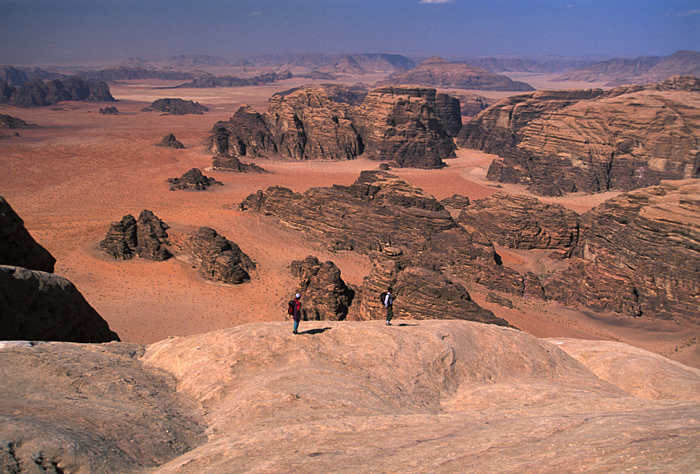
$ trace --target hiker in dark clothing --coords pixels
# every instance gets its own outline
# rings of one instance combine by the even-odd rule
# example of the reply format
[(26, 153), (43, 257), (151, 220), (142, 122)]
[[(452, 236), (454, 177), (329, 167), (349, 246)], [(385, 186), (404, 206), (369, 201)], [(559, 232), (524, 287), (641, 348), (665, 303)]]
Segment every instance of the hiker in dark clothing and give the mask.
[(298, 329), (301, 318), (301, 311), (300, 309), (301, 305), (300, 301), (301, 294), (297, 293), (293, 302), (293, 312), (292, 314), (294, 322), (293, 334), (298, 334)]
[(390, 326), (391, 324), (390, 322), (393, 317), (393, 297), (391, 293), (392, 289), (393, 288), (389, 287), (384, 298), (383, 302), (386, 309), (386, 325)]

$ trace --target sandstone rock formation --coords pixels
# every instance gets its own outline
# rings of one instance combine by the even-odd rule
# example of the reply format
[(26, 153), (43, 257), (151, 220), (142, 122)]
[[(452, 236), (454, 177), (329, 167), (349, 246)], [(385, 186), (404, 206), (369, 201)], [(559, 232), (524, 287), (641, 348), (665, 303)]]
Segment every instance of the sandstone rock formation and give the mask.
[(443, 159), (454, 157), (456, 148), (450, 134), (457, 134), (461, 127), (461, 114), (458, 100), (447, 94), (439, 93), (434, 89), (415, 87), (393, 87), (389, 86), (372, 90), (367, 96), (356, 115), (355, 122), (361, 134), (368, 158), (384, 161), (391, 161), (398, 167), (439, 168), (445, 165)]
[(197, 190), (205, 190), (212, 186), (222, 186), (223, 182), (217, 181), (211, 177), (204, 176), (199, 168), (193, 168), (186, 172), (179, 178), (169, 178), (168, 181), (171, 185), (170, 190), (186, 189)]
[(700, 292), (700, 180), (664, 181), (658, 186), (637, 190), (612, 199), (581, 216), (581, 232), (570, 268), (545, 283), (546, 296), (570, 304), (579, 303), (598, 311), (607, 310), (632, 316), (643, 315), (662, 318), (681, 318), (696, 322), (700, 316), (697, 302)]
[(104, 240), (98, 246), (115, 259), (129, 260), (136, 255), (147, 260), (162, 261), (172, 256), (166, 246), (170, 244), (167, 232), (168, 226), (149, 210), (142, 210), (137, 221), (130, 213), (120, 220), (112, 223)]
[(17, 266), (49, 273), (53, 273), (56, 260), (49, 251), (36, 242), (24, 226), (24, 222), (5, 199), (0, 195), (0, 264)]
[(240, 284), (250, 280), (250, 274), (256, 267), (252, 260), (243, 252), (237, 244), (218, 234), (214, 229), (207, 227), (200, 227), (197, 231), (191, 234), (182, 241), (181, 248), (190, 255), (198, 268), (201, 275), (207, 279), (230, 284)]
[(189, 100), (185, 100), (177, 98), (165, 98), (163, 99), (157, 99), (156, 101), (152, 102), (150, 106), (142, 109), (143, 112), (150, 112), (157, 111), (162, 113), (171, 115), (202, 114), (208, 110), (208, 108), (199, 104), (200, 103)]
[(85, 299), (70, 281), (64, 278), (48, 273), (15, 266), (0, 265), (0, 340), (65, 341), (91, 343), (119, 340), (117, 334), (110, 330), (109, 325)]
[(389, 76), (384, 80), (377, 83), (377, 85), (419, 85), (431, 87), (450, 88), (496, 91), (533, 91), (533, 87), (526, 83), (512, 80), (506, 76), (494, 74), (482, 69), (472, 67), (465, 63), (449, 62), (437, 56), (433, 56), (411, 70), (398, 72)]
[(288, 323), (255, 323), (195, 336), (170, 338), (149, 346), (119, 343), (92, 346), (60, 343), (4, 346), (0, 350), (2, 416), (0, 455), (9, 472), (21, 472), (24, 466), (37, 466), (37, 472), (145, 473), (300, 472), (471, 472), (558, 472), (564, 466), (571, 472), (624, 472), (630, 470), (653, 472), (694, 472), (700, 459), (698, 429), (700, 371), (618, 343), (598, 341), (542, 340), (512, 329), (461, 321), (416, 321), (412, 326), (388, 328), (376, 322), (305, 322), (306, 334), (292, 336)]
[(246, 173), (263, 173), (267, 171), (265, 169), (253, 163), (242, 163), (236, 156), (218, 155), (212, 158), (212, 170), (217, 171), (237, 172)]
[(470, 202), (469, 197), (457, 194), (454, 194), (453, 196), (444, 199), (440, 201), (443, 206), (454, 209), (460, 210), (470, 206)]
[(500, 245), (515, 249), (558, 249), (556, 255), (561, 258), (570, 256), (579, 239), (579, 218), (578, 214), (558, 204), (549, 205), (541, 203), (538, 199), (501, 193), (497, 193), (487, 198), (475, 201), (470, 205), (462, 209), (457, 221), (472, 232), (479, 232)]
[(355, 291), (347, 286), (341, 277), (341, 272), (333, 262), (327, 261), (322, 263), (315, 256), (308, 256), (303, 260), (293, 261), (290, 266), (291, 273), (300, 280), (297, 292), (301, 295), (302, 307), (302, 320), (314, 320), (341, 321), (346, 319), (351, 305), (355, 296)]
[(110, 107), (100, 108), (98, 112), (102, 115), (118, 115), (119, 111), (116, 107), (112, 106)]
[(488, 178), (495, 181), (527, 184), (533, 192), (546, 195), (558, 195), (577, 191), (592, 192), (611, 190), (629, 190), (658, 184), (662, 179), (681, 179), (700, 176), (700, 156), (696, 145), (700, 139), (700, 83), (697, 77), (685, 76), (671, 78), (663, 83), (621, 87), (605, 91), (599, 89), (562, 91), (540, 91), (504, 99), (469, 122), (460, 132), (459, 145), (497, 154), (502, 158), (493, 162), (488, 171)]
[(35, 124), (30, 124), (21, 119), (8, 115), (0, 114), (0, 128), (13, 129), (27, 129), (36, 128), (39, 126)]
[(164, 137), (162, 141), (155, 145), (157, 146), (168, 147), (178, 149), (185, 149), (184, 145), (178, 140), (176, 139), (174, 135), (170, 133)]
[[(229, 121), (215, 123), (210, 140), (213, 151), (217, 154), (254, 157), (278, 154), (295, 159), (347, 160), (365, 153), (372, 159), (391, 160), (398, 166), (433, 168), (444, 166), (443, 159), (455, 156), (455, 147), (451, 136), (457, 134), (461, 127), (461, 114), (458, 100), (447, 94), (439, 93), (434, 89), (415, 87), (389, 87), (376, 89), (367, 94), (354, 88), (333, 84), (323, 84), (319, 86), (307, 86), (278, 94), (271, 98), (268, 112), (261, 114), (244, 104)], [(364, 96), (363, 105), (356, 107), (359, 98)]]
[(204, 75), (196, 78), (190, 82), (181, 84), (176, 87), (181, 88), (203, 88), (226, 87), (239, 87), (259, 85), (293, 78), (292, 72), (285, 71), (278, 74), (275, 72), (267, 73), (248, 78), (240, 78), (233, 76), (224, 76)]
[(451, 94), (460, 101), (461, 116), (466, 117), (474, 117), (489, 107), (496, 104), (499, 100), (475, 94), (463, 93), (457, 93), (450, 91)]
[(87, 82), (77, 77), (73, 77), (65, 80), (56, 79), (46, 82), (40, 79), (27, 82), (16, 88), (4, 83), (0, 84), (0, 103), (5, 102), (18, 107), (44, 106), (56, 104), (61, 101), (89, 101), (93, 102), (114, 101), (107, 85), (103, 82)]

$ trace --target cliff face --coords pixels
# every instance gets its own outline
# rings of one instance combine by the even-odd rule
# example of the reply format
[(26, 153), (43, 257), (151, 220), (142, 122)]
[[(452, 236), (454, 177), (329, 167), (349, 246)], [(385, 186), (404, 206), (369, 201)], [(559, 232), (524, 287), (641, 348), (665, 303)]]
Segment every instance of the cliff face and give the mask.
[(674, 77), (664, 83), (621, 87), (609, 90), (542, 91), (504, 99), (469, 122), (461, 131), (458, 142), (463, 146), (497, 154), (502, 158), (493, 162), (488, 173), (489, 180), (527, 184), (533, 192), (546, 195), (558, 195), (575, 191), (592, 192), (611, 190), (629, 190), (658, 184), (663, 179), (682, 179), (699, 176), (700, 170), (700, 82), (695, 76)]
[(55, 104), (61, 101), (114, 101), (107, 84), (101, 81), (97, 82), (90, 82), (74, 77), (64, 80), (56, 79), (46, 82), (40, 79), (26, 82), (16, 88), (0, 82), (0, 103), (6, 102), (11, 105), (20, 107), (43, 106)]
[(700, 180), (664, 181), (660, 185), (631, 192), (610, 200), (581, 216), (581, 233), (570, 269), (547, 283), (545, 289), (548, 296), (568, 304), (582, 303), (596, 310), (609, 310), (633, 316), (642, 314), (661, 318), (683, 318), (697, 322), (700, 317), (698, 302), (700, 295)]
[[(239, 157), (255, 157), (277, 154), (296, 159), (341, 160), (353, 159), (365, 152), (370, 159), (391, 161), (398, 167), (438, 168), (444, 166), (443, 159), (453, 157), (456, 152), (452, 137), (458, 133), (462, 125), (459, 100), (430, 88), (410, 87), (388, 87), (376, 89), (367, 94), (342, 85), (327, 84), (319, 86), (307, 86), (273, 96), (266, 113), (261, 114), (244, 104), (229, 121), (215, 123), (210, 140), (213, 151), (220, 154), (229, 154)], [(362, 106), (356, 106), (362, 100)]]

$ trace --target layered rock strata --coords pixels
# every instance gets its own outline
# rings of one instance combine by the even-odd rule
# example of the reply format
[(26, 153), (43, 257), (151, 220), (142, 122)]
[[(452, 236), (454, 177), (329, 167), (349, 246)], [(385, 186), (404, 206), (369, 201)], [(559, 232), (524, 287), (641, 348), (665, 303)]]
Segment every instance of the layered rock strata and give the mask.
[(461, 115), (459, 101), (448, 94), (438, 93), (435, 89), (415, 87), (389, 87), (377, 89), (366, 94), (361, 106), (356, 106), (358, 94), (350, 87), (331, 84), (325, 84), (318, 86), (307, 86), (272, 96), (267, 113), (261, 114), (244, 104), (229, 121), (215, 123), (210, 140), (212, 150), (219, 154), (240, 157), (257, 157), (278, 154), (295, 159), (348, 160), (365, 153), (372, 159), (390, 160), (397, 166), (435, 168), (444, 166), (443, 159), (455, 156), (455, 146), (451, 136), (457, 134), (461, 127)]
[(327, 320), (338, 321), (345, 320), (355, 296), (355, 290), (347, 286), (341, 277), (341, 273), (337, 266), (331, 261), (321, 262), (314, 256), (308, 256), (303, 260), (293, 261), (290, 266), (291, 273), (300, 280), (297, 290), (301, 297), (302, 304), (301, 308), (303, 320)]
[(162, 261), (173, 256), (166, 246), (170, 244), (167, 231), (169, 227), (149, 210), (144, 210), (140, 213), (138, 221), (129, 213), (120, 220), (112, 223), (104, 240), (98, 246), (115, 259), (129, 260), (136, 255), (147, 260)]
[(488, 71), (470, 66), (466, 63), (454, 62), (449, 62), (438, 56), (433, 56), (413, 69), (406, 71), (401, 71), (388, 76), (386, 80), (381, 81), (376, 85), (421, 85), (431, 87), (452, 88), (497, 91), (533, 91), (533, 87), (526, 83), (512, 80), (506, 76), (495, 74)]
[(24, 225), (24, 221), (14, 210), (4, 197), (0, 196), (0, 264), (24, 267), (29, 269), (52, 273), (56, 260), (51, 253), (35, 241)]
[(458, 218), (458, 222), (473, 232), (479, 232), (500, 245), (515, 249), (557, 249), (557, 257), (568, 257), (579, 240), (579, 218), (578, 214), (558, 204), (544, 204), (537, 199), (503, 193), (497, 193), (487, 198), (478, 200), (463, 208)]
[(202, 227), (195, 232), (186, 237), (181, 244), (182, 249), (191, 256), (200, 273), (204, 278), (229, 284), (240, 284), (250, 280), (250, 272), (255, 270), (256, 266), (249, 256), (244, 253), (237, 244), (227, 239), (212, 228)]
[(168, 181), (170, 184), (170, 190), (186, 189), (193, 190), (205, 190), (212, 186), (222, 186), (223, 182), (217, 181), (211, 177), (204, 176), (199, 168), (193, 168), (186, 172), (179, 178), (169, 178)]
[(612, 199), (581, 216), (581, 233), (570, 268), (544, 284), (547, 296), (568, 304), (581, 304), (597, 310), (609, 310), (632, 316), (643, 315), (665, 318), (682, 318), (697, 322), (700, 317), (700, 197), (700, 180), (664, 181), (658, 186), (637, 190)]
[(118, 335), (110, 329), (108, 324), (86, 300), (70, 281), (64, 278), (48, 273), (15, 266), (0, 265), (0, 340), (56, 341), (66, 341), (88, 343), (119, 341)]
[(577, 191), (592, 192), (611, 190), (629, 190), (658, 184), (663, 179), (683, 179), (700, 176), (700, 155), (697, 145), (700, 140), (700, 79), (690, 76), (677, 76), (662, 83), (639, 86), (626, 86), (604, 91), (600, 89), (560, 91), (540, 91), (504, 99), (469, 122), (462, 130), (458, 141), (460, 145), (500, 155), (489, 167), (488, 178), (495, 181), (526, 184), (535, 194), (558, 195)]

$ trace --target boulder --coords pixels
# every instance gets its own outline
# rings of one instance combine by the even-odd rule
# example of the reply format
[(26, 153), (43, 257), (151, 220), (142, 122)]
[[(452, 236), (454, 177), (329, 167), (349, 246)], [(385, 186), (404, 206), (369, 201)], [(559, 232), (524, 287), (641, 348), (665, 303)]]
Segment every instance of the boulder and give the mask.
[(163, 114), (175, 115), (198, 114), (200, 115), (209, 110), (207, 107), (201, 105), (197, 102), (190, 100), (185, 100), (178, 98), (163, 98), (152, 102), (150, 106), (142, 109), (143, 112), (150, 112), (157, 111)]
[(579, 303), (596, 310), (607, 310), (631, 316), (643, 315), (667, 319), (682, 318), (696, 323), (700, 317), (697, 300), (700, 293), (700, 180), (664, 181), (660, 185), (633, 191), (609, 200), (581, 216), (581, 234), (569, 269), (544, 282), (546, 296), (570, 304)]
[(686, 179), (700, 176), (700, 154), (696, 145), (699, 139), (700, 78), (679, 75), (662, 83), (640, 86), (624, 86), (604, 91), (600, 89), (560, 91), (542, 91), (506, 98), (473, 119), (462, 128), (458, 141), (459, 145), (499, 155), (490, 166), (487, 177), (494, 181), (526, 184), (532, 192), (544, 195), (560, 195), (573, 192), (594, 192), (612, 190), (626, 191), (658, 184), (663, 179)]
[(207, 227), (200, 227), (197, 231), (186, 237), (181, 244), (182, 249), (189, 254), (201, 274), (204, 278), (229, 284), (240, 284), (250, 280), (250, 272), (257, 267), (252, 260), (233, 242), (218, 234), (214, 229)]
[(95, 343), (119, 340), (118, 334), (111, 331), (108, 324), (90, 305), (70, 281), (64, 278), (48, 273), (15, 266), (0, 265), (0, 340), (56, 341), (65, 341), (89, 343)]
[(169, 178), (168, 181), (171, 185), (170, 190), (186, 189), (197, 190), (205, 190), (212, 186), (222, 186), (223, 182), (217, 181), (211, 177), (204, 176), (199, 168), (193, 168), (186, 172), (179, 178)]
[(533, 91), (533, 87), (526, 83), (512, 80), (506, 76), (496, 74), (470, 66), (466, 63), (458, 62), (449, 62), (438, 56), (433, 56), (409, 71), (400, 71), (390, 75), (385, 80), (381, 81), (376, 85), (421, 85), (431, 87), (451, 88), (494, 91)]
[(217, 171), (237, 172), (244, 173), (263, 173), (267, 171), (265, 169), (253, 163), (243, 163), (235, 156), (217, 155), (212, 158), (212, 170)]
[(102, 115), (119, 115), (119, 111), (116, 107), (112, 106), (108, 107), (100, 108), (98, 112)]
[(24, 267), (29, 269), (52, 273), (56, 260), (49, 251), (36, 242), (25, 227), (24, 222), (5, 199), (0, 195), (0, 264)]
[(302, 307), (301, 305), (302, 319), (307, 320), (324, 320), (341, 321), (347, 318), (349, 309), (355, 297), (355, 290), (348, 287), (342, 279), (340, 270), (332, 261), (320, 262), (315, 256), (308, 256), (303, 260), (293, 261), (290, 266), (291, 273), (300, 280), (297, 292), (301, 295)]
[(130, 213), (120, 220), (112, 223), (104, 240), (98, 246), (115, 259), (129, 260), (136, 255), (147, 260), (162, 261), (173, 256), (165, 246), (170, 244), (167, 232), (168, 226), (149, 210), (143, 210), (137, 221)]
[(168, 147), (178, 149), (183, 149), (185, 148), (183, 144), (175, 138), (174, 134), (169, 134), (164, 137), (162, 141), (155, 145), (157, 146)]

